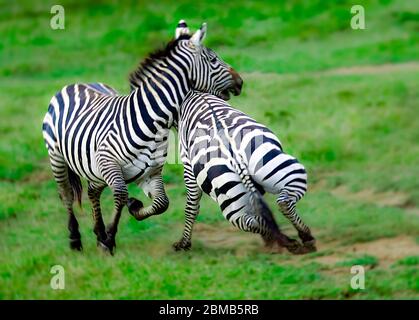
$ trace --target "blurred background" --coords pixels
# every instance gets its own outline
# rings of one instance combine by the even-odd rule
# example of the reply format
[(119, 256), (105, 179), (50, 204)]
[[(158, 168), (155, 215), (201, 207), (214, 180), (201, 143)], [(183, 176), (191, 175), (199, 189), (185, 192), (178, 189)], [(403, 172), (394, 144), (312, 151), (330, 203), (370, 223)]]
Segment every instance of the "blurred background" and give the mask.
[[(0, 299), (92, 299), (96, 298), (135, 299), (312, 299), (419, 298), (419, 208), (419, 123), (419, 4), (415, 1), (389, 0), (353, 1), (184, 1), (59, 1), (65, 10), (65, 30), (53, 30), (50, 25), (52, 1), (0, 1)], [(203, 199), (193, 238), (193, 248), (190, 252), (174, 253), (170, 245), (181, 237), (185, 197), (181, 165), (165, 165), (164, 176), (171, 204), (165, 214), (138, 223), (124, 210), (118, 235), (116, 256), (107, 257), (97, 250), (88, 200), (84, 194), (83, 209), (77, 209), (84, 248), (83, 254), (71, 253), (67, 241), (67, 216), (57, 194), (41, 132), (42, 121), (51, 97), (64, 85), (76, 82), (103, 82), (123, 93), (129, 93), (128, 75), (149, 52), (164, 45), (172, 38), (179, 19), (186, 19), (191, 30), (196, 30), (205, 20), (208, 24), (206, 43), (241, 74), (245, 82), (242, 95), (231, 100), (231, 104), (271, 128), (278, 136), (287, 152), (297, 156), (309, 172), (309, 192), (297, 207), (318, 240), (318, 253), (302, 256), (266, 253), (258, 236), (235, 230), (224, 220), (218, 207), (208, 198)], [(50, 267), (59, 264), (66, 270), (66, 290), (52, 290), (50, 286)], [(358, 263), (366, 268), (365, 290), (355, 290), (350, 287), (350, 267)], [(365, 10), (366, 30), (352, 30), (351, 25), (351, 6), (361, 4)], [(106, 221), (111, 218), (112, 198), (108, 189), (102, 196), (103, 210)], [(294, 230), (276, 209), (277, 220), (287, 234), (295, 236)], [(137, 186), (130, 186), (130, 193), (148, 202)], [(271, 208), (276, 210), (274, 198), (268, 197)]]

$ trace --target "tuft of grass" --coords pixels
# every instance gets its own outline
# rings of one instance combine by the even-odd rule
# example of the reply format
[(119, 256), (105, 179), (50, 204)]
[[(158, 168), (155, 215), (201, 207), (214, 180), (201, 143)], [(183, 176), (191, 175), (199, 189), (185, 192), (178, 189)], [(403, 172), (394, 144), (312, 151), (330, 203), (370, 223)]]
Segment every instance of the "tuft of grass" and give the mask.
[(409, 256), (402, 259), (397, 262), (397, 265), (416, 266), (419, 265), (419, 256)]
[(377, 258), (373, 256), (367, 255), (363, 255), (365, 256), (358, 257), (340, 262), (337, 263), (336, 266), (343, 267), (350, 267), (356, 265), (368, 266), (372, 268), (377, 266), (379, 262)]

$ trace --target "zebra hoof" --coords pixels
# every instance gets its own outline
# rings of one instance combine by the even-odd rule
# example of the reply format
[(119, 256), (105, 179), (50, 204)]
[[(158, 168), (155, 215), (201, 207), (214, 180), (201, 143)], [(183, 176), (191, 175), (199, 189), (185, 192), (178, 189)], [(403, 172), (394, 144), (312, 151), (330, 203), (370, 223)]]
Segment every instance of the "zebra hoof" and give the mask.
[(114, 247), (108, 245), (108, 244), (101, 241), (97, 241), (97, 247), (103, 252), (112, 256), (114, 255)]
[(277, 241), (276, 241), (274, 237), (268, 236), (265, 235), (264, 237), (263, 235), (261, 236), (264, 243), (265, 248), (270, 248), (274, 247)]
[(191, 249), (191, 242), (185, 242), (181, 240), (182, 241), (175, 242), (172, 246), (175, 251), (179, 251), (182, 250), (187, 251)]
[(81, 239), (70, 239), (70, 248), (73, 250), (78, 251), (82, 251), (83, 247), (82, 246)]
[(315, 241), (313, 238), (313, 240), (305, 242), (303, 242), (303, 246), (305, 253), (309, 253), (316, 252), (317, 250), (317, 249), (315, 245)]
[(132, 215), (137, 218), (138, 214), (138, 213), (144, 206), (142, 202), (141, 201), (134, 198), (129, 198), (127, 204), (128, 209), (131, 215)]
[(290, 239), (290, 242), (285, 246), (287, 250), (291, 253), (296, 255), (306, 253), (304, 252), (304, 248), (297, 240), (293, 239)]

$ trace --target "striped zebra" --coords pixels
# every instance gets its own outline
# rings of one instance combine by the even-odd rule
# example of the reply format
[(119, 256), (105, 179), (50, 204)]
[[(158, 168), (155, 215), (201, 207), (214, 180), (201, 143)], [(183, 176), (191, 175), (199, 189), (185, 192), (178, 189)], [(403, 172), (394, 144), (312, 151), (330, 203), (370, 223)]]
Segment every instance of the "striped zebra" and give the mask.
[[(58, 185), (59, 193), (68, 213), (68, 227), (70, 234), (70, 248), (77, 250), (82, 250), (81, 237), (78, 228), (78, 223), (73, 211), (74, 199), (81, 203), (82, 186), (80, 176), (88, 180), (88, 197), (92, 204), (94, 227), (98, 246), (113, 254), (117, 229), (123, 206), (127, 205), (130, 213), (138, 220), (162, 213), (167, 209), (169, 202), (163, 185), (161, 172), (167, 153), (169, 129), (177, 124), (180, 104), (190, 90), (199, 90), (212, 93), (224, 99), (228, 99), (231, 92), (237, 95), (241, 92), (242, 80), (238, 74), (211, 50), (202, 44), (206, 31), (206, 23), (191, 36), (185, 22), (181, 20), (176, 29), (176, 37), (163, 49), (150, 54), (130, 76), (131, 92), (127, 95), (121, 95), (111, 88), (101, 83), (67, 85), (52, 98), (43, 122), (43, 134), (49, 156), (53, 174)], [(112, 189), (114, 200), (114, 209), (111, 223), (105, 228), (100, 207), (100, 196), (106, 185)], [(153, 202), (150, 206), (144, 207), (141, 201), (134, 198), (128, 198), (127, 183), (135, 182)]]
[[(278, 244), (297, 254), (315, 251), (315, 241), (308, 227), (297, 214), (295, 207), (307, 190), (307, 175), (303, 165), (290, 155), (284, 153), (280, 142), (270, 130), (243, 113), (233, 108), (223, 100), (213, 95), (199, 92), (190, 92), (180, 107), (179, 132), (181, 158), (184, 165), (184, 178), (187, 190), (187, 201), (185, 211), (185, 224), (182, 239), (173, 245), (176, 250), (188, 250), (191, 246), (192, 227), (199, 212), (200, 199), (203, 191), (219, 204), (225, 218), (235, 226), (242, 230), (261, 234), (267, 246)], [(295, 227), (302, 242), (289, 238), (280, 231), (269, 208), (261, 196), (266, 192), (276, 194), (279, 208)]]

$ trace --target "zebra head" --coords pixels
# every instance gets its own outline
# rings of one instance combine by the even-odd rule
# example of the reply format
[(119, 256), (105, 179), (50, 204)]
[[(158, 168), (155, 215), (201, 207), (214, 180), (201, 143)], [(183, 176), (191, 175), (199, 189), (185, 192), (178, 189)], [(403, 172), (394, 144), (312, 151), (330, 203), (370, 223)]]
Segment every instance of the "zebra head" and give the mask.
[(212, 50), (203, 45), (203, 41), (206, 35), (207, 26), (204, 22), (200, 29), (196, 31), (193, 35), (189, 35), (189, 30), (185, 21), (181, 19), (176, 29), (176, 40), (178, 40), (184, 56), (190, 63), (190, 70), (189, 79), (192, 89), (199, 91), (213, 94), (225, 100), (229, 100), (231, 92), (236, 96), (240, 94), (242, 89), (243, 81), (239, 74), (229, 65), (225, 62)]

